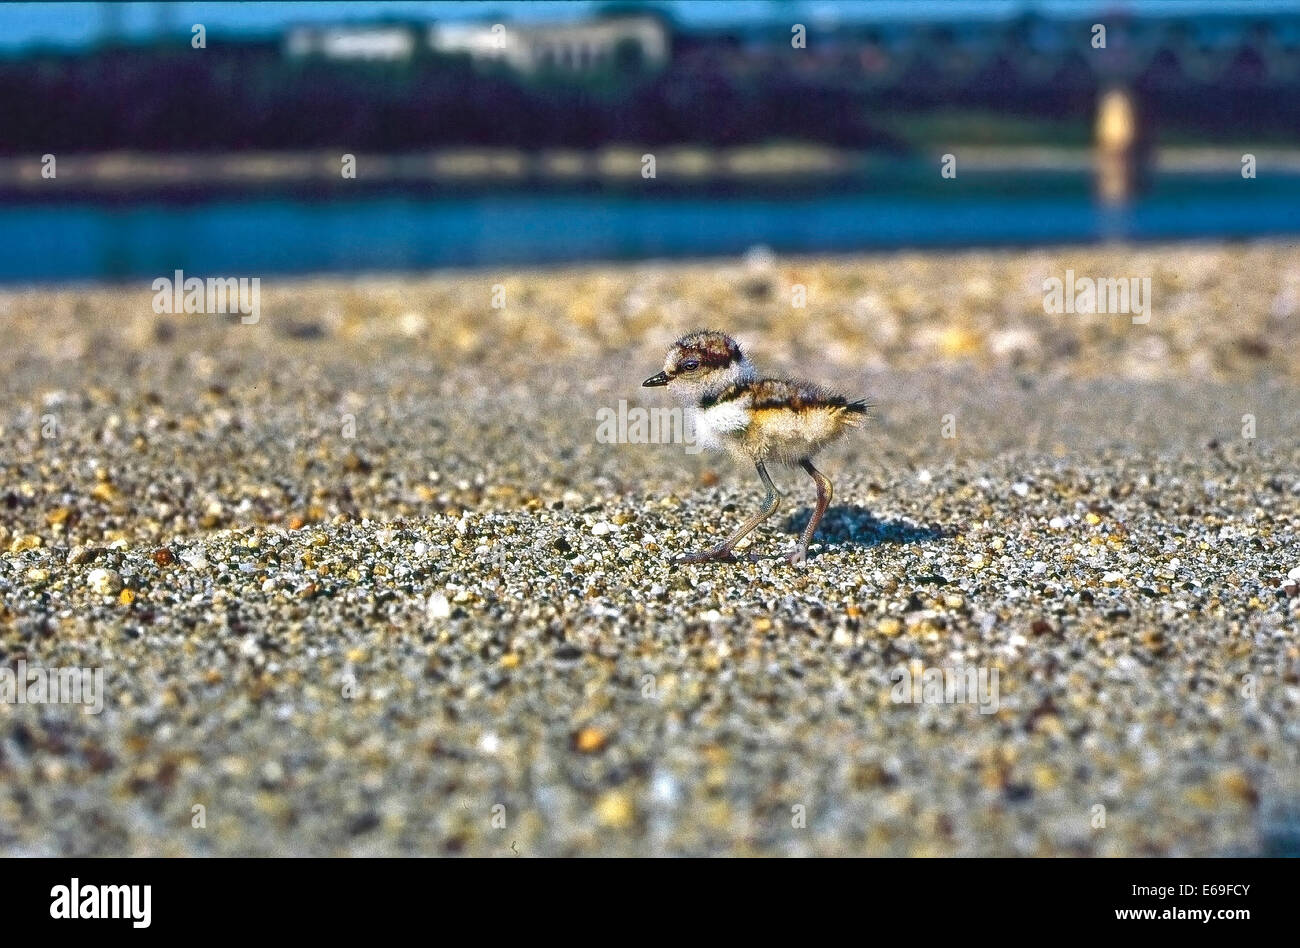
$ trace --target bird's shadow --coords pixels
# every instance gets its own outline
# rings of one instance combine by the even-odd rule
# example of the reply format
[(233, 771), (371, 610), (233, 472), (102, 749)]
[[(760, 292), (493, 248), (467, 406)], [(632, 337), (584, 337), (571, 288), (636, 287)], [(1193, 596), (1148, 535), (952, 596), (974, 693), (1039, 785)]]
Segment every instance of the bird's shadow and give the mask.
[[(813, 538), (813, 543), (834, 544), (847, 543), (869, 547), (891, 544), (905, 544), (922, 543), (953, 536), (954, 532), (936, 525), (923, 526), (903, 519), (882, 520), (866, 508), (859, 505), (832, 505), (827, 510)], [(806, 507), (787, 516), (781, 525), (783, 532), (799, 534), (805, 528), (811, 516), (812, 508)]]

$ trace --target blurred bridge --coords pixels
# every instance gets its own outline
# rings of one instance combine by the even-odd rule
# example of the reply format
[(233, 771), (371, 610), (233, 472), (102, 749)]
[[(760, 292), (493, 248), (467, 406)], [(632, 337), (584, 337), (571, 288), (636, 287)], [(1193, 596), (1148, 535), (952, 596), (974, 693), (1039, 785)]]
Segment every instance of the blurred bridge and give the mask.
[[(881, 91), (922, 87), (954, 88), (987, 81), (1024, 88), (1113, 84), (1118, 82), (1186, 87), (1190, 85), (1292, 85), (1300, 83), (1300, 14), (1220, 14), (1178, 15), (1176, 7), (1160, 16), (1135, 17), (1125, 13), (1066, 19), (1034, 14), (1008, 20), (898, 22), (820, 27), (809, 23), (806, 49), (800, 50), (800, 70)], [(685, 52), (720, 42), (730, 48), (730, 66), (762, 70), (773, 57), (789, 60), (790, 28), (765, 26), (716, 30), (710, 40), (687, 42)]]

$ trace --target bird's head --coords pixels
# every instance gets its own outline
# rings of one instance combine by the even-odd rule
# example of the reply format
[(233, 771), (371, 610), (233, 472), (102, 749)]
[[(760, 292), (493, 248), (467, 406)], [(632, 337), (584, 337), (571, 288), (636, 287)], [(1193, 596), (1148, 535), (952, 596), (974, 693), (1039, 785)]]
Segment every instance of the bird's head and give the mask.
[(754, 378), (754, 369), (734, 339), (719, 331), (695, 331), (682, 337), (670, 346), (665, 357), (663, 370), (642, 383), (644, 387), (666, 386), (672, 395), (683, 402), (697, 402), (706, 396), (719, 393), (735, 383)]

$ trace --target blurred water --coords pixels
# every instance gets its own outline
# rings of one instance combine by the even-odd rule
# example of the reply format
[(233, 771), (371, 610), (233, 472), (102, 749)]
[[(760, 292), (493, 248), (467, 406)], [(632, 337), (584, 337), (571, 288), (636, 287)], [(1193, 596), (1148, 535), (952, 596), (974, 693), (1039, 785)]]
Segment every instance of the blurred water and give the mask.
[(1137, 240), (1258, 236), (1300, 233), (1300, 175), (1245, 180), (1229, 175), (1167, 177), (1122, 213), (1098, 209), (1085, 180), (1070, 186), (1035, 186), (1024, 177), (1019, 193), (964, 183), (962, 188), (810, 194), (790, 197), (502, 193), (453, 198), (387, 194), (341, 200), (282, 197), (229, 198), (187, 203), (67, 201), (0, 205), (0, 283), (153, 279), (180, 269), (193, 276), (265, 276), (288, 273), (398, 271), (435, 268), (733, 255), (759, 243), (783, 253), (838, 252), (899, 247), (952, 247), (1083, 242), (1124, 237)]

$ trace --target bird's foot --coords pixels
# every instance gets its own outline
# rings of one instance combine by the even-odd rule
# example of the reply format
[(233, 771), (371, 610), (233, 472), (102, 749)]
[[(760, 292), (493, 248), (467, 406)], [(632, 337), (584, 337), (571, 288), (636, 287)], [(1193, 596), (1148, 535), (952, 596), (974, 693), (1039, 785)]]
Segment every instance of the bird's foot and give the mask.
[(687, 564), (709, 562), (737, 562), (738, 559), (730, 548), (724, 547), (715, 547), (704, 551), (682, 554), (674, 558), (673, 562)]
[(783, 556), (790, 565), (799, 565), (805, 562), (807, 555), (807, 548), (804, 546), (800, 546)]

